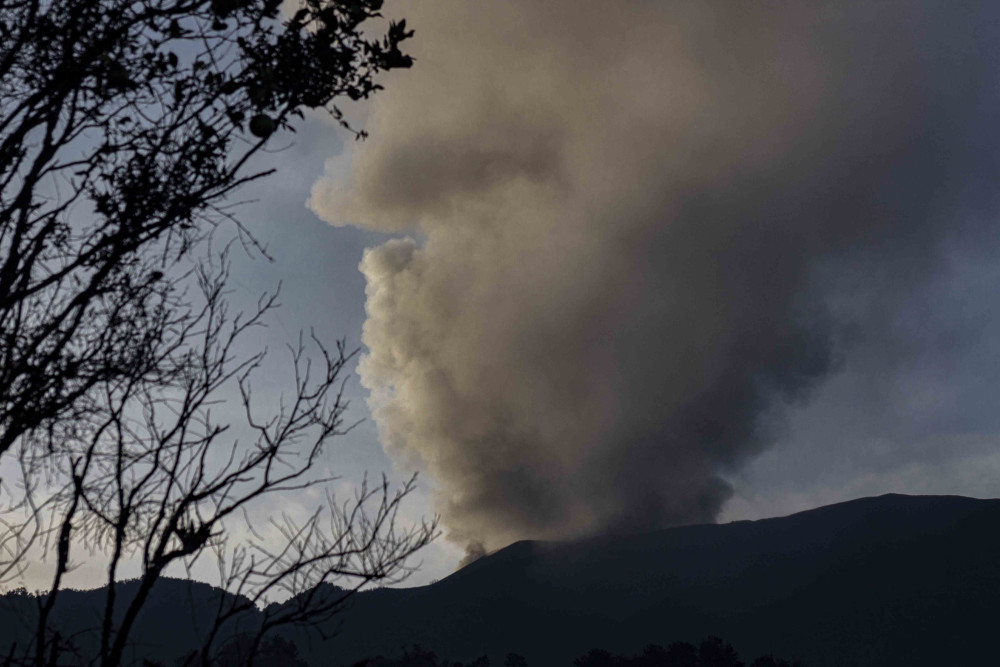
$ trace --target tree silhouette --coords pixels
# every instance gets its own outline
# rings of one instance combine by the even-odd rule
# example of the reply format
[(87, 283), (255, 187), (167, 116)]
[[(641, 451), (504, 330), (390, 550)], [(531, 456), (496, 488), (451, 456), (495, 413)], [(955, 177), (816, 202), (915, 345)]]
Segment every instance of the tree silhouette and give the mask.
[[(409, 648), (404, 649), (403, 653), (397, 658), (386, 658), (382, 656), (367, 659), (354, 663), (353, 667), (489, 667), (491, 663), (488, 656), (481, 656), (468, 663), (450, 661), (446, 658), (439, 658), (435, 652), (420, 645), (414, 645)], [(509, 654), (508, 657), (515, 655)]]
[[(734, 647), (716, 637), (707, 637), (698, 647), (686, 642), (673, 642), (665, 650), (661, 645), (649, 644), (640, 653), (632, 656), (619, 656), (602, 649), (592, 649), (575, 660), (573, 664), (578, 667), (745, 667)], [(799, 661), (790, 662), (770, 656), (762, 656), (751, 663), (751, 667), (804, 667)]]
[(685, 642), (673, 642), (666, 648), (666, 664), (676, 667), (697, 667), (699, 664), (698, 649), (692, 644)]
[(604, 649), (591, 649), (590, 651), (574, 660), (574, 667), (611, 667), (620, 663), (620, 659)]
[[(308, 667), (307, 663), (299, 657), (298, 649), (294, 643), (279, 636), (270, 637), (254, 647), (254, 637), (246, 635), (239, 635), (223, 645), (212, 662), (215, 667), (242, 667), (253, 662), (263, 667)], [(180, 665), (191, 664), (196, 658), (191, 655), (180, 661)]]
[[(264, 295), (251, 313), (232, 313), (226, 301), (230, 251), (212, 249), (226, 223), (248, 251), (258, 246), (227, 205), (238, 188), (270, 172), (248, 171), (250, 159), (308, 108), (325, 108), (346, 127), (336, 100), (363, 99), (378, 89), (377, 73), (412, 64), (398, 46), (411, 35), (402, 21), (374, 37), (368, 21), (378, 16), (382, 0), (304, 0), (292, 16), (280, 15), (280, 0), (0, 0), (0, 456), (17, 462), (21, 492), (0, 517), (0, 581), (20, 574), (29, 550), (42, 544), (53, 557), (51, 591), (39, 599), (34, 642), (11, 654), (8, 664), (55, 664), (81, 647), (80, 638), (62, 636), (52, 614), (80, 541), (106, 558), (106, 605), (95, 629), (97, 651), (79, 659), (104, 666), (121, 665), (131, 631), (155, 584), (171, 564), (188, 564), (208, 551), (216, 556), (229, 597), (222, 597), (203, 646), (189, 663), (210, 664), (221, 650), (217, 628), (278, 594), (292, 596), (293, 604), (270, 607), (249, 639), (248, 664), (277, 626), (320, 622), (340, 610), (350, 593), (368, 582), (404, 575), (406, 558), (432, 538), (433, 524), (400, 530), (395, 515), (412, 482), (395, 492), (385, 483), (367, 485), (348, 503), (332, 499), (305, 520), (276, 517), (270, 538), (235, 544), (227, 541), (228, 526), (262, 498), (326, 483), (312, 469), (328, 440), (345, 432), (342, 375), (353, 354), (304, 335), (290, 348), (292, 383), (287, 400), (266, 414), (253, 401), (252, 381), (265, 356), (237, 357), (236, 342), (276, 306), (276, 294)], [(240, 445), (211, 409), (233, 392), (242, 398), (242, 420), (254, 441)], [(142, 561), (136, 593), (127, 600), (117, 599), (122, 562), (131, 556)], [(346, 590), (321, 585), (336, 576), (351, 578)]]
[(709, 637), (702, 641), (699, 647), (698, 652), (699, 663), (700, 667), (744, 667), (744, 663), (739, 658), (739, 656), (733, 647), (729, 644), (723, 642), (719, 637)]
[(772, 655), (758, 657), (750, 665), (750, 667), (804, 667), (803, 663), (798, 660), (789, 661), (784, 659), (776, 658)]
[(378, 88), (373, 78), (379, 71), (411, 64), (398, 45), (410, 35), (403, 23), (391, 25), (382, 39), (364, 39), (361, 26), (377, 15), (382, 0), (307, 0), (291, 19), (279, 19), (279, 0), (0, 0), (0, 455), (26, 434), (36, 441), (48, 428), (56, 431), (46, 444), (58, 449), (62, 423), (91, 412), (94, 390), (103, 384), (175, 372), (162, 350), (178, 305), (168, 270), (220, 220), (233, 217), (219, 207), (237, 188), (265, 173), (246, 173), (247, 163), (273, 133), (309, 108), (326, 107), (340, 120), (336, 98), (361, 99)]
[[(673, 642), (665, 650), (661, 645), (649, 644), (639, 653), (631, 656), (616, 655), (604, 649), (593, 648), (573, 661), (574, 667), (715, 667), (720, 665), (728, 667), (743, 667), (744, 665), (735, 649), (715, 636), (707, 638), (698, 646), (685, 642)], [(482, 656), (470, 663), (450, 662), (446, 659), (439, 659), (436, 653), (419, 645), (414, 645), (395, 659), (388, 659), (380, 656), (355, 663), (352, 667), (484, 667), (490, 664), (488, 656)], [(750, 667), (805, 667), (797, 660), (791, 662), (768, 655), (760, 657), (752, 662)], [(528, 660), (519, 654), (507, 653), (503, 663), (505, 667), (527, 667)]]

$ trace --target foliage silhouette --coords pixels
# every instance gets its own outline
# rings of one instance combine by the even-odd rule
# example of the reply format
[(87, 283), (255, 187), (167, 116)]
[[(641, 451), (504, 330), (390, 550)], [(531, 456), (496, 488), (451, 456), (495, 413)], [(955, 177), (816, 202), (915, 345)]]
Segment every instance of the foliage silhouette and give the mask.
[(439, 658), (435, 652), (418, 645), (414, 645), (404, 649), (402, 654), (396, 658), (387, 658), (379, 656), (356, 663), (354, 667), (489, 667), (490, 661), (487, 656), (481, 656), (469, 663), (453, 662), (443, 658)]
[(616, 657), (606, 650), (594, 648), (590, 650), (584, 655), (574, 660), (574, 667), (611, 667), (620, 663), (620, 658)]
[[(260, 667), (309, 667), (307, 663), (299, 657), (298, 648), (294, 643), (280, 636), (270, 637), (256, 645), (252, 635), (238, 635), (223, 645), (213, 660), (214, 667), (242, 667), (252, 662)], [(188, 655), (177, 662), (178, 667), (195, 663), (198, 655)]]
[(702, 641), (698, 649), (699, 667), (746, 667), (740, 659), (734, 648), (717, 637), (709, 637)]
[(381, 39), (366, 39), (362, 31), (381, 6), (381, 0), (307, 0), (291, 19), (280, 19), (278, 0), (53, 0), (45, 1), (0, 0), (0, 455), (26, 436), (56, 449), (73, 418), (90, 415), (95, 390), (105, 384), (180, 372), (164, 349), (181, 305), (168, 270), (221, 220), (234, 218), (221, 206), (236, 189), (268, 172), (247, 173), (247, 164), (278, 128), (286, 128), (308, 108), (326, 107), (342, 121), (335, 99), (363, 99), (379, 88), (373, 79), (378, 72), (411, 64), (398, 45), (411, 35), (404, 23), (392, 24)]
[[(225, 595), (216, 596), (201, 645), (186, 664), (215, 664), (234, 650), (248, 662), (284, 646), (272, 634), (281, 626), (323, 623), (341, 610), (351, 593), (367, 583), (404, 575), (406, 558), (432, 538), (433, 524), (399, 529), (395, 513), (414, 482), (392, 491), (387, 482), (362, 484), (354, 500), (333, 500), (306, 518), (277, 517), (268, 536), (231, 545), (227, 540), (231, 523), (264, 497), (326, 483), (312, 470), (329, 439), (344, 433), (343, 372), (353, 353), (303, 335), (290, 347), (292, 384), (288, 400), (264, 415), (253, 401), (252, 380), (265, 355), (237, 356), (237, 342), (276, 306), (276, 294), (263, 295), (251, 312), (234, 314), (228, 306), (229, 249), (212, 249), (225, 234), (266, 255), (231, 211), (232, 194), (269, 171), (251, 171), (250, 160), (309, 108), (326, 108), (348, 131), (337, 101), (364, 99), (378, 89), (377, 74), (413, 63), (399, 47), (412, 34), (401, 21), (376, 35), (370, 21), (378, 17), (382, 0), (304, 0), (292, 16), (282, 16), (277, 0), (0, 0), (0, 456), (17, 464), (14, 501), (0, 511), (0, 581), (18, 577), (34, 548), (50, 554), (53, 575), (49, 593), (33, 598), (33, 638), (10, 648), (8, 664), (40, 666), (70, 660), (110, 667), (123, 663), (142, 610), (169, 566), (188, 565), (208, 551), (218, 559)], [(64, 633), (58, 622), (61, 593), (81, 543), (106, 558), (104, 600), (92, 626)], [(211, 410), (227, 395), (239, 395), (244, 429), (255, 439), (240, 446)], [(232, 641), (222, 629), (248, 615), (256, 620), (249, 634)], [(135, 582), (120, 582), (122, 563), (130, 557), (142, 563)], [(337, 577), (349, 578), (349, 588), (337, 590), (322, 584)], [(265, 606), (275, 595), (292, 596), (290, 604)]]
[[(631, 656), (619, 656), (602, 649), (592, 649), (572, 663), (577, 667), (742, 667), (746, 665), (731, 645), (714, 636), (704, 639), (698, 647), (686, 642), (674, 642), (665, 649), (658, 645), (647, 645), (641, 653)], [(750, 667), (805, 667), (799, 660), (791, 662), (771, 656), (762, 656), (752, 662)]]
[[(684, 642), (671, 643), (666, 649), (656, 644), (647, 645), (640, 653), (630, 656), (616, 655), (604, 649), (594, 648), (573, 660), (574, 667), (746, 667), (734, 648), (717, 637), (708, 637), (698, 646)], [(454, 662), (438, 657), (436, 652), (415, 644), (395, 659), (387, 659), (381, 656), (356, 663), (354, 667), (446, 667), (487, 667), (490, 663), (488, 657), (482, 656), (469, 663)], [(799, 661), (790, 662), (765, 655), (753, 661), (750, 667), (805, 667)], [(518, 654), (508, 653), (504, 661), (504, 667), (528, 667), (530, 661)]]
[(793, 660), (789, 661), (784, 659), (776, 658), (771, 655), (759, 657), (752, 662), (750, 667), (805, 667), (801, 661), (797, 660)]

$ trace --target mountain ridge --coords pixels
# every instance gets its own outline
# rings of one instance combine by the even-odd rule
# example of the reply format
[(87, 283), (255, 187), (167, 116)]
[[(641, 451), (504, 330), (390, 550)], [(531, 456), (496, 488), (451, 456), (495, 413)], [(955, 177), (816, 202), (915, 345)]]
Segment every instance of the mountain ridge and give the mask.
[[(625, 653), (649, 642), (695, 641), (711, 633), (724, 637), (745, 654), (769, 653), (802, 657), (810, 665), (933, 664), (934, 655), (950, 655), (942, 643), (921, 639), (929, 657), (893, 660), (904, 635), (917, 625), (916, 612), (942, 620), (941, 628), (956, 637), (962, 634), (971, 659), (976, 652), (954, 619), (967, 619), (969, 628), (977, 627), (972, 607), (997, 623), (1000, 618), (990, 609), (1000, 598), (979, 599), (976, 581), (1000, 592), (1000, 500), (888, 494), (801, 511), (787, 516), (722, 524), (692, 524), (629, 536), (600, 537), (569, 543), (520, 541), (489, 555), (431, 586), (409, 589), (408, 595), (386, 594), (377, 603), (365, 594), (358, 597), (330, 651), (355, 659), (417, 642), (463, 660), (483, 652), (502, 657), (500, 642), (491, 640), (491, 626), (523, 639), (510, 649), (549, 664), (569, 664), (570, 657), (596, 645)], [(795, 632), (768, 632), (763, 617), (796, 628)], [(797, 605), (811, 624), (782, 608)], [(847, 594), (858, 596), (860, 610), (852, 613)], [(851, 636), (863, 637), (864, 649), (853, 646)], [(915, 574), (923, 569), (935, 575), (922, 581)], [(458, 627), (465, 628), (462, 639), (447, 630)], [(951, 587), (955, 592), (951, 600), (943, 592)], [(370, 633), (381, 617), (381, 631)]]
[[(811, 667), (881, 667), (952, 664), (992, 664), (996, 651), (990, 640), (1000, 617), (1000, 499), (889, 494), (852, 500), (773, 518), (675, 527), (633, 535), (604, 536), (569, 542), (519, 540), (428, 586), (364, 591), (353, 598), (346, 613), (324, 631), (338, 635), (323, 643), (301, 631), (283, 633), (297, 644), (303, 657), (314, 667), (352, 664), (365, 657), (400, 654), (402, 647), (420, 644), (450, 658), (466, 661), (486, 653), (499, 665), (508, 651), (526, 656), (530, 665), (569, 665), (573, 658), (595, 647), (632, 654), (648, 643), (697, 642), (709, 634), (724, 637), (744, 655), (772, 654), (799, 658)], [(159, 583), (151, 603), (163, 615), (185, 580), (167, 580)], [(151, 616), (142, 622), (142, 642), (156, 655), (158, 623)], [(218, 589), (199, 584), (196, 605), (218, 595)], [(104, 599), (100, 589), (66, 596), (68, 600)], [(0, 650), (5, 650), (4, 631), (0, 630)]]

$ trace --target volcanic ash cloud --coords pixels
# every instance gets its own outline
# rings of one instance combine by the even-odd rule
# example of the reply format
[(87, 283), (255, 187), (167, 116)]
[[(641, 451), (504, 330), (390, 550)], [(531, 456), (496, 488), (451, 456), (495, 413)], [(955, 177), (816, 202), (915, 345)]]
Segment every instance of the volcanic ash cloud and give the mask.
[(813, 3), (711, 2), (434, 0), (401, 6), (416, 33), (414, 70), (394, 75), (373, 105), (366, 125), (372, 136), (355, 154), (352, 181), (344, 188), (328, 177), (315, 185), (311, 206), (327, 221), (410, 235), (367, 251), (360, 267), (368, 281), (362, 376), (387, 451), (397, 460), (428, 471), (437, 489), (436, 501), (451, 540), (490, 550), (515, 539), (568, 537), (609, 530), (640, 530), (714, 518), (731, 491), (720, 478), (766, 446), (783, 407), (799, 399), (836, 368), (839, 315), (827, 306), (833, 286), (847, 283), (864, 296), (864, 271), (874, 266), (915, 284), (930, 274), (947, 235), (969, 233), (965, 221), (995, 213), (996, 143), (988, 114), (996, 106), (996, 68), (989, 60), (990, 3), (848, 2)]

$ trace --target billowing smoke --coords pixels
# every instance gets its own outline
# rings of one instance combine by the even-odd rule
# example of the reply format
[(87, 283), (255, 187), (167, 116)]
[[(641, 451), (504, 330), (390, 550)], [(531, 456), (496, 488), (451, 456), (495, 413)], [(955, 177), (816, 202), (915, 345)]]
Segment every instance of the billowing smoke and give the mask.
[(830, 304), (859, 304), (872, 294), (915, 287), (932, 275), (946, 241), (992, 218), (997, 200), (998, 113), (997, 3), (886, 1), (779, 2), (604, 0), (430, 0), (401, 7), (417, 34), (412, 46), (418, 66), (391, 79), (365, 122), (373, 138), (358, 148), (347, 187), (327, 178), (315, 186), (312, 205), (327, 221), (410, 235), (367, 251), (360, 267), (368, 281), (362, 376), (387, 451), (398, 460), (429, 472), (449, 537), (477, 551), (522, 538), (555, 538), (713, 519), (731, 491), (720, 477), (769, 445), (784, 410), (837, 368), (845, 310)]
[(482, 542), (477, 541), (467, 542), (465, 549), (465, 554), (460, 560), (456, 569), (460, 569), (483, 557), (487, 554), (485, 547)]

